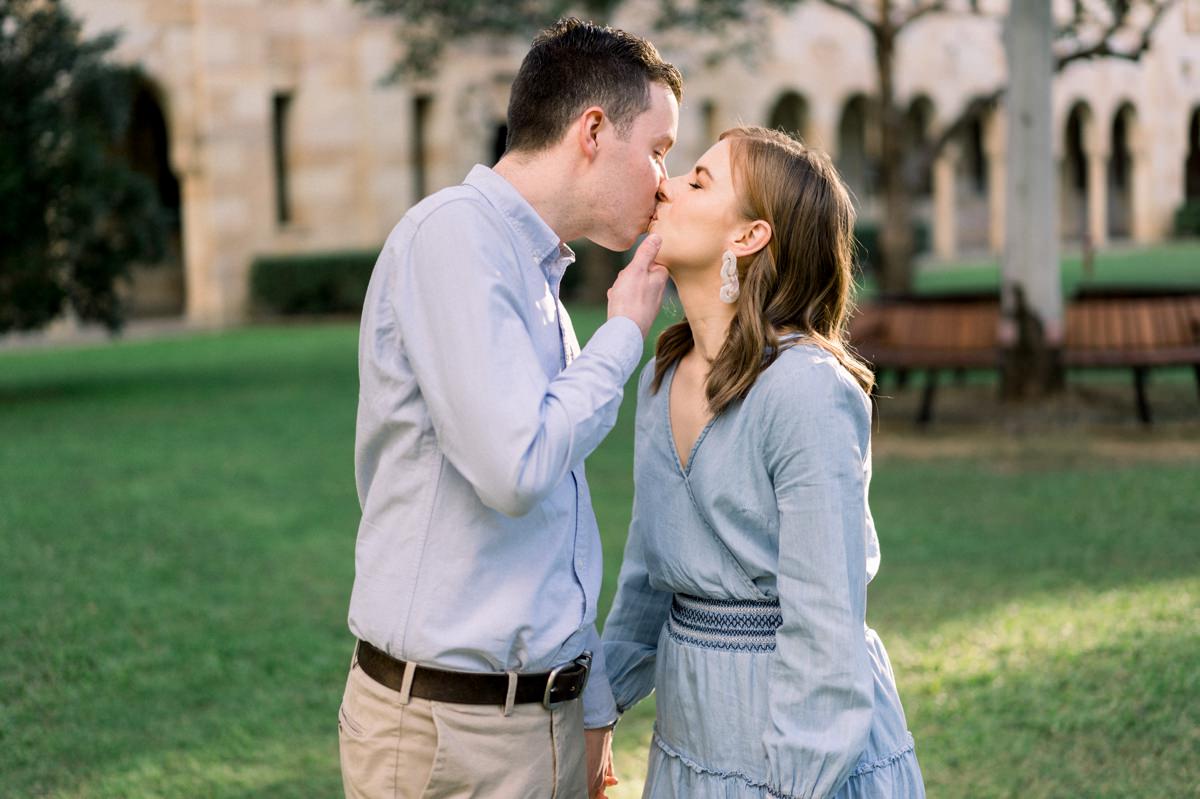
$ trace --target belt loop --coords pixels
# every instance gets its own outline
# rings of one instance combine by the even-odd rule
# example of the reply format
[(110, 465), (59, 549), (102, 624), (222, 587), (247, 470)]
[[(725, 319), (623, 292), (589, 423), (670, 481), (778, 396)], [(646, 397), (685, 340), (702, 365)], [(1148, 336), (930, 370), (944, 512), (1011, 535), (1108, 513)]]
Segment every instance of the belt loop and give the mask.
[(361, 641), (357, 639), (352, 652), (352, 656), (350, 666), (350, 670), (352, 671), (358, 662), (359, 647), (361, 646)]
[(514, 706), (518, 682), (518, 676), (516, 672), (507, 671), (508, 683), (506, 701), (503, 714), (505, 717), (509, 716)]
[(399, 702), (403, 705), (407, 705), (410, 701), (411, 689), (416, 666), (415, 661), (407, 661), (405, 665), (400, 694), (401, 694)]

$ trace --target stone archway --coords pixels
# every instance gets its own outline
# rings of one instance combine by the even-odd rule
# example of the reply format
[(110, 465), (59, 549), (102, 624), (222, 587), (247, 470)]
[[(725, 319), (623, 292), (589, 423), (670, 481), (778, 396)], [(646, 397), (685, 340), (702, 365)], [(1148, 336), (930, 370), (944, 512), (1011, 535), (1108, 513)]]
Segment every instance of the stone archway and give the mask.
[(186, 286), (182, 232), (182, 209), (180, 183), (171, 165), (171, 137), (158, 90), (144, 78), (139, 80), (134, 92), (127, 134), (119, 150), (133, 169), (149, 179), (166, 214), (169, 226), (166, 256), (160, 264), (136, 265), (132, 268), (129, 283), (124, 292), (131, 318), (182, 316), (186, 307)]
[(807, 142), (808, 136), (809, 114), (807, 101), (800, 95), (793, 91), (785, 91), (774, 103), (769, 114), (768, 123), (769, 128), (781, 130), (795, 136), (801, 140)]
[(865, 95), (857, 94), (847, 99), (844, 105), (838, 128), (838, 136), (836, 166), (850, 189), (861, 212), (873, 205), (878, 178), (878, 156), (875, 141), (874, 109), (869, 99)]
[(1065, 123), (1060, 172), (1060, 231), (1063, 239), (1079, 241), (1083, 239), (1088, 229), (1088, 139), (1092, 122), (1091, 110), (1085, 103), (1080, 102), (1071, 107)]
[(1110, 154), (1107, 171), (1108, 219), (1108, 234), (1110, 238), (1127, 238), (1132, 235), (1134, 212), (1134, 160), (1136, 156), (1132, 144), (1136, 123), (1136, 111), (1130, 103), (1123, 104), (1114, 116), (1112, 125)]
[(494, 166), (503, 156), (507, 148), (507, 143), (508, 127), (506, 122), (500, 121), (493, 125), (494, 131), (492, 147), (492, 165)]
[(1188, 130), (1188, 146), (1184, 172), (1185, 176), (1185, 199), (1194, 202), (1200, 202), (1200, 105), (1191, 112)]
[[(921, 165), (914, 159), (930, 142), (932, 128), (936, 113), (934, 105), (928, 96), (920, 95), (912, 100), (904, 114), (903, 147), (906, 158), (910, 159), (910, 166), (915, 172)], [(912, 176), (914, 182), (916, 198), (927, 200), (931, 197), (933, 188), (932, 161)]]
[(975, 251), (985, 250), (989, 246), (990, 226), (989, 207), (991, 178), (985, 142), (985, 119), (978, 115), (966, 127), (957, 139), (956, 182), (955, 192), (958, 215), (957, 234), (957, 246), (958, 250)]

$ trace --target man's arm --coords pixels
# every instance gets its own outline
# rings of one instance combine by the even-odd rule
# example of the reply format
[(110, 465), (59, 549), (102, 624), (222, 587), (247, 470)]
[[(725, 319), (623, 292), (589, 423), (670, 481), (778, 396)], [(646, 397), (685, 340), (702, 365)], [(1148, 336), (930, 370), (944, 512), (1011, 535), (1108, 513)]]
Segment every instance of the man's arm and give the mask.
[(552, 379), (546, 377), (524, 318), (528, 301), (521, 269), (533, 269), (508, 251), (506, 228), (478, 204), (467, 199), (452, 201), (418, 224), (405, 250), (385, 249), (382, 267), (397, 270), (390, 294), (405, 351), (426, 403), (441, 447), (453, 465), (471, 483), (483, 503), (512, 517), (527, 513), (600, 443), (615, 421), (624, 385), (642, 355), (643, 341), (639, 323), (623, 315), (615, 316), (599, 329), (572, 365)]

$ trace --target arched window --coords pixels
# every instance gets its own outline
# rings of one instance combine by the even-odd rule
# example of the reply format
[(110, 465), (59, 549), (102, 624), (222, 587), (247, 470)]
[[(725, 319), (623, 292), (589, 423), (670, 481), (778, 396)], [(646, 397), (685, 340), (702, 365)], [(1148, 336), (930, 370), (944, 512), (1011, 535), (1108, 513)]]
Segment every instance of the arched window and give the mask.
[(1185, 165), (1185, 197), (1189, 200), (1200, 200), (1200, 107), (1196, 107), (1191, 114), (1189, 126), (1187, 159)]
[(1077, 240), (1084, 236), (1087, 226), (1088, 168), (1084, 142), (1087, 129), (1091, 122), (1091, 111), (1085, 103), (1078, 103), (1070, 110), (1065, 124), (1061, 168), (1061, 229), (1064, 237)]
[(874, 136), (871, 128), (874, 118), (871, 102), (863, 95), (855, 95), (845, 103), (838, 130), (837, 166), (853, 193), (863, 202), (874, 196), (877, 180), (877, 154), (872, 146)]
[(508, 128), (505, 123), (498, 123), (495, 127), (492, 149), (492, 165), (495, 165), (503, 156), (506, 150), (507, 142)]
[(1131, 149), (1131, 141), (1136, 123), (1136, 112), (1132, 105), (1126, 103), (1115, 114), (1112, 125), (1110, 155), (1107, 172), (1108, 188), (1108, 234), (1113, 237), (1128, 237), (1131, 233), (1133, 186), (1132, 174), (1134, 154)]
[(787, 91), (780, 96), (772, 108), (768, 122), (768, 127), (786, 132), (802, 140), (807, 136), (808, 114), (807, 104), (802, 96), (792, 91)]
[[(932, 101), (927, 97), (921, 95), (911, 102), (905, 114), (903, 149), (912, 169), (919, 169), (921, 165), (919, 159), (930, 138), (930, 132), (935, 113)], [(932, 194), (932, 162), (930, 161), (914, 176), (917, 196), (927, 197)]]
[(185, 307), (185, 285), (182, 254), (181, 195), (179, 182), (170, 164), (170, 135), (166, 119), (155, 87), (143, 78), (138, 84), (133, 95), (129, 127), (119, 152), (134, 170), (145, 176), (153, 186), (169, 225), (166, 257), (161, 264), (133, 266), (127, 298), (131, 317), (181, 316)]

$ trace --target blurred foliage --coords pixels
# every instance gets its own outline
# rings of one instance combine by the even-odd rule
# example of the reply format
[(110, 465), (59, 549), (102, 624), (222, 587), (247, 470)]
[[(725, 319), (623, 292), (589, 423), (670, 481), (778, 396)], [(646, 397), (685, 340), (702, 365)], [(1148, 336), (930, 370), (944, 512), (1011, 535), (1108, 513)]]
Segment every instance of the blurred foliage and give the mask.
[(167, 222), (150, 180), (130, 169), (118, 152), (128, 126), (137, 72), (105, 61), (117, 38), (111, 34), (84, 39), (79, 24), (57, 0), (0, 0), (0, 187), (0, 332), (40, 328), (71, 306), (81, 320), (101, 322), (113, 330), (121, 327), (124, 311), (115, 286), (134, 263), (154, 263), (165, 253)]
[(405, 75), (427, 76), (434, 71), (446, 45), (477, 34), (527, 37), (561, 17), (581, 13), (599, 19), (607, 17), (622, 0), (585, 0), (581, 3), (562, 0), (526, 0), (516, 3), (498, 3), (487, 0), (355, 0), (375, 11), (395, 18), (404, 50), (393, 77)]
[(361, 310), (367, 287), (378, 254), (376, 250), (259, 257), (251, 266), (251, 296), (256, 309), (279, 314), (358, 314)]
[(1176, 236), (1200, 236), (1200, 199), (1190, 199), (1177, 209), (1174, 219), (1174, 232)]
[[(856, 250), (856, 260), (859, 266), (864, 272), (878, 275), (882, 262), (880, 238), (881, 230), (880, 224), (870, 220), (861, 219), (856, 222), (854, 233), (857, 245)], [(929, 223), (922, 219), (914, 219), (912, 226), (912, 233), (915, 253), (920, 254), (930, 251), (931, 229)]]

